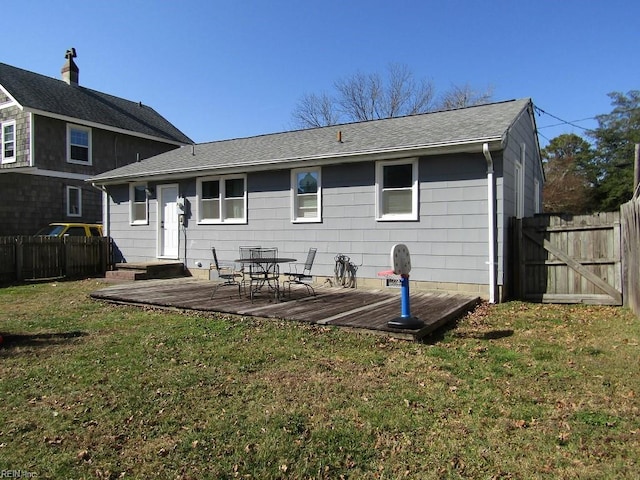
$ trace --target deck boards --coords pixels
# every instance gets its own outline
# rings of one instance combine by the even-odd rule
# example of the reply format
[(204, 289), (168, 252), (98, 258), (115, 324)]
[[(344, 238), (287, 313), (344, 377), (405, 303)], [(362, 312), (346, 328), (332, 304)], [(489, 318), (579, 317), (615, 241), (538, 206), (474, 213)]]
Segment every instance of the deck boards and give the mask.
[(220, 287), (211, 300), (214, 282), (187, 278), (168, 280), (147, 280), (113, 285), (92, 293), (92, 298), (119, 303), (232, 314), (272, 318), (380, 332), (399, 338), (414, 340), (420, 340), (442, 326), (462, 316), (481, 302), (478, 297), (442, 293), (412, 292), (410, 296), (411, 314), (424, 322), (425, 326), (416, 330), (388, 328), (387, 322), (399, 316), (401, 311), (400, 290), (379, 290), (349, 289), (330, 287), (317, 287), (317, 297), (309, 296), (304, 289), (291, 290), (291, 297), (276, 303), (268, 296), (258, 296), (253, 302), (244, 296), (239, 297), (235, 287)]

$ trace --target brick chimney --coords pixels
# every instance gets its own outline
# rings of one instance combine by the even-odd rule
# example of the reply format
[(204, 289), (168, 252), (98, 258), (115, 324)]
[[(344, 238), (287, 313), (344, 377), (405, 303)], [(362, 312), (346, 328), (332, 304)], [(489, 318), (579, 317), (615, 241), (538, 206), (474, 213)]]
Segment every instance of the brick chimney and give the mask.
[(79, 69), (73, 60), (77, 55), (74, 47), (66, 51), (65, 57), (67, 61), (63, 66), (61, 70), (62, 78), (68, 85), (78, 86), (79, 82)]

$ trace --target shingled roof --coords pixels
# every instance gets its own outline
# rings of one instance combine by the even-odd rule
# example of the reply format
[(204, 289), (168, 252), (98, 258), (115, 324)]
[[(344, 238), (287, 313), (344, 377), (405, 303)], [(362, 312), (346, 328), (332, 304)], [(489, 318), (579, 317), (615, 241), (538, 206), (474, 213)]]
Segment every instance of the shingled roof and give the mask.
[(193, 141), (158, 113), (151, 107), (80, 86), (67, 84), (66, 82), (8, 65), (0, 62), (0, 86), (24, 109), (45, 115), (52, 114), (124, 130), (167, 141), (176, 144), (191, 144)]
[(103, 184), (126, 180), (170, 176), (186, 178), (196, 172), (200, 174), (245, 170), (262, 170), (292, 166), (309, 161), (334, 163), (372, 159), (377, 156), (389, 158), (442, 152), (467, 151), (481, 152), (483, 143), (490, 143), (492, 150), (501, 149), (508, 130), (515, 121), (531, 104), (531, 99), (521, 99), (466, 108), (394, 118), (279, 133), (199, 144), (194, 147), (184, 147), (101, 174), (91, 179), (93, 183)]

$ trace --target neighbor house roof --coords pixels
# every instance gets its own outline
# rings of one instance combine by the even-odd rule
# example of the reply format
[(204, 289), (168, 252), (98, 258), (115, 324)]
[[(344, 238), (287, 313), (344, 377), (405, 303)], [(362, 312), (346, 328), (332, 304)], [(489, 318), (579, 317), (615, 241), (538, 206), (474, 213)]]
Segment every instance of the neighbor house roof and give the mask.
[(2, 63), (0, 63), (0, 87), (24, 110), (44, 115), (61, 117), (126, 131), (175, 144), (188, 144), (194, 142), (152, 108), (139, 102), (134, 102), (76, 85), (70, 85), (63, 81), (35, 73)]
[(531, 99), (521, 99), (460, 109), (302, 130), (199, 144), (192, 147), (184, 147), (98, 175), (90, 180), (98, 184), (116, 183), (122, 181), (171, 177), (176, 178), (185, 178), (194, 174), (220, 173), (292, 167), (311, 161), (318, 163), (338, 163), (381, 158), (394, 158), (450, 152), (481, 152), (483, 143), (489, 143), (491, 150), (503, 149), (507, 132), (516, 119), (531, 105)]

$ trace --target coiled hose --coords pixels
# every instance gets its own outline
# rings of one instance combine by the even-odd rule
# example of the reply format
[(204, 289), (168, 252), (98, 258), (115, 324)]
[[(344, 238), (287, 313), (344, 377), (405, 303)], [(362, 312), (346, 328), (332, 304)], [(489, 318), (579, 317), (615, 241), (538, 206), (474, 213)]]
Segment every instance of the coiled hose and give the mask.
[(334, 280), (336, 286), (341, 286), (345, 288), (356, 288), (356, 278), (357, 266), (351, 262), (349, 257), (342, 254), (335, 255)]

